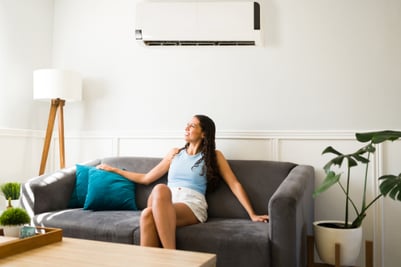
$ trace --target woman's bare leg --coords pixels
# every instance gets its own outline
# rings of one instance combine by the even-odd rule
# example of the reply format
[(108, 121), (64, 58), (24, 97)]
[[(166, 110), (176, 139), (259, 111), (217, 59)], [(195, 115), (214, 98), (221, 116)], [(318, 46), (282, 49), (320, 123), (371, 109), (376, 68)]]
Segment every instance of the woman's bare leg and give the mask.
[(143, 210), (141, 214), (140, 223), (140, 245), (143, 246), (156, 247), (160, 247), (160, 242), (157, 231), (152, 212), (152, 208), (148, 207)]
[(144, 210), (141, 219), (141, 245), (158, 245), (159, 240), (164, 248), (172, 249), (176, 249), (176, 227), (181, 226), (198, 223), (198, 221), (193, 213), (188, 206), (182, 203), (177, 203), (173, 204), (171, 198), (171, 191), (165, 184), (158, 184), (153, 190), (148, 202), (148, 208)]

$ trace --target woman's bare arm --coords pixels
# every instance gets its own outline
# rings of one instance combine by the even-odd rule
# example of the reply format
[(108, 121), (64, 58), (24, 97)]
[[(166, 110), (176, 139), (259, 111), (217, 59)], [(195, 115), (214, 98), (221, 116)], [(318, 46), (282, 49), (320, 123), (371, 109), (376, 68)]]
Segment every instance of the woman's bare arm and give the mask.
[(252, 221), (268, 222), (268, 215), (256, 215), (247, 195), (243, 187), (234, 174), (231, 169), (227, 161), (224, 156), (220, 151), (216, 150), (216, 155), (220, 173), (223, 178), (233, 193), (237, 198), (243, 207), (244, 207)]
[(105, 164), (101, 164), (96, 167), (106, 171), (110, 171), (118, 174), (134, 182), (147, 185), (161, 178), (168, 171), (172, 158), (177, 154), (179, 150), (178, 148), (174, 148), (152, 169), (147, 173), (140, 173), (124, 170)]

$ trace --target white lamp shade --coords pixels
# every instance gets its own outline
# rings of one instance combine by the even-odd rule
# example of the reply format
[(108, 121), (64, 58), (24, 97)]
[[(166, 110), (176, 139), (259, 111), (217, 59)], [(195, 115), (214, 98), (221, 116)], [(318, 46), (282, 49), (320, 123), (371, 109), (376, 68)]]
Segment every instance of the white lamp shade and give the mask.
[(81, 101), (82, 97), (82, 79), (79, 73), (73, 71), (54, 69), (40, 69), (33, 72), (33, 98), (39, 100), (62, 99), (68, 101)]

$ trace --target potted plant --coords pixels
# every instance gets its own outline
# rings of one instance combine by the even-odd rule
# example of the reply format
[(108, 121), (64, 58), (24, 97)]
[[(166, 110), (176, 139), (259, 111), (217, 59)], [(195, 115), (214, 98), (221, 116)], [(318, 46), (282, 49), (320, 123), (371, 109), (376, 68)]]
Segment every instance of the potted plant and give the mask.
[(6, 200), (7, 205), (8, 203), (7, 207), (17, 207), (19, 206), (20, 190), (21, 184), (17, 182), (9, 182), (2, 184), (0, 187), (0, 189)]
[(19, 237), (20, 232), (20, 228), (24, 225), (30, 223), (30, 218), (28, 214), (24, 209), (20, 208), (9, 208), (2, 213), (0, 217), (0, 226), (1, 224), (3, 229), (5, 237), (6, 236), (10, 236)]
[[(344, 221), (323, 221), (314, 223), (316, 246), (320, 259), (329, 264), (335, 264), (334, 253), (334, 249), (335, 243), (339, 243), (341, 248), (341, 265), (353, 265), (358, 257), (362, 241), (362, 223), (366, 216), (368, 210), (376, 201), (382, 197), (388, 196), (393, 199), (401, 201), (401, 173), (397, 175), (387, 174), (377, 178), (380, 182), (379, 188), (380, 193), (371, 200), (367, 200), (367, 188), (369, 164), (371, 159), (371, 155), (375, 153), (377, 145), (387, 141), (394, 141), (401, 138), (401, 131), (381, 131), (362, 133), (356, 133), (356, 138), (358, 142), (363, 143), (363, 145), (353, 153), (344, 155), (329, 145), (321, 154), (334, 154), (334, 157), (325, 164), (324, 169), (326, 175), (323, 182), (314, 192), (314, 198), (334, 185), (338, 185), (344, 193), (345, 200), (344, 217)], [(351, 169), (358, 166), (364, 166), (363, 189), (361, 206), (357, 208), (355, 197), (350, 194)], [(341, 179), (343, 173), (341, 167), (345, 164), (345, 184)], [(340, 240), (341, 236), (348, 238), (351, 242)], [(354, 210), (353, 219), (351, 219), (350, 210)], [(329, 241), (321, 235), (327, 234)]]

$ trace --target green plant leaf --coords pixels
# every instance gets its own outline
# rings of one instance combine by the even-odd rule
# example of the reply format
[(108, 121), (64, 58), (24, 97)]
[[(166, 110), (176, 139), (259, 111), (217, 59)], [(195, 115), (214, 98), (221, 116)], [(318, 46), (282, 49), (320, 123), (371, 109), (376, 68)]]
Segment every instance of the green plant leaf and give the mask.
[(352, 158), (352, 156), (347, 156), (348, 163), (349, 167), (354, 167), (358, 165), (357, 161)]
[(370, 161), (369, 159), (364, 157), (357, 154), (353, 155), (353, 156), (357, 161), (362, 163), (365, 164), (369, 163)]
[(323, 168), (324, 169), (326, 174), (330, 172), (331, 171), (331, 167), (334, 165), (341, 166), (345, 157), (343, 156), (338, 156), (327, 162)]
[(9, 208), (2, 213), (0, 217), (0, 224), (3, 225), (18, 225), (27, 224), (30, 222), (30, 218), (28, 214), (24, 209), (20, 208)]
[(314, 191), (313, 196), (314, 197), (325, 191), (333, 185), (337, 183), (339, 180), (341, 176), (341, 174), (336, 174), (335, 172), (331, 171), (329, 171), (326, 176), (324, 180), (320, 186)]
[(383, 195), (383, 196), (387, 196), (388, 195), (392, 199), (401, 201), (401, 172), (398, 176), (394, 175), (385, 175), (380, 177), (379, 180), (383, 180), (382, 181), (379, 187), (380, 191)]
[(8, 182), (4, 184), (3, 183), (0, 187), (0, 190), (5, 197), (7, 199), (11, 198), (13, 200), (18, 199), (20, 196), (20, 190), (21, 184), (17, 182)]
[(335, 154), (339, 156), (344, 155), (338, 151), (331, 146), (329, 146), (327, 147), (323, 150), (322, 154), (331, 153)]
[(385, 141), (394, 141), (400, 138), (401, 138), (401, 132), (397, 131), (385, 130), (386, 131), (381, 131), (362, 133), (356, 133), (356, 139), (360, 142), (372, 142), (373, 144), (377, 144), (381, 143)]
[(369, 144), (357, 150), (353, 155), (357, 154), (358, 155), (362, 155), (366, 153), (374, 153), (376, 150), (375, 146), (373, 144), (369, 143)]

